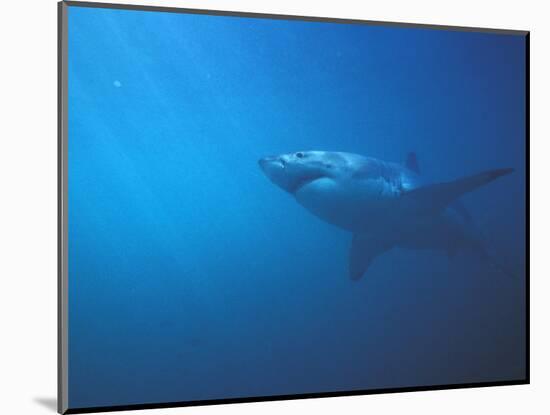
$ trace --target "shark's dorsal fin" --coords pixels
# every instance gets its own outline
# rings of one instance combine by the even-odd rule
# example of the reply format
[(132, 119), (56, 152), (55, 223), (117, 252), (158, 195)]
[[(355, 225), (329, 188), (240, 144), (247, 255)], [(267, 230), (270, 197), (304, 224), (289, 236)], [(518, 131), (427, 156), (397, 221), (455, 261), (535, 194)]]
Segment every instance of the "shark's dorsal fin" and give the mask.
[(409, 207), (417, 210), (418, 213), (428, 213), (433, 214), (438, 212), (447, 207), (462, 195), (486, 184), (502, 176), (512, 173), (515, 170), (511, 168), (503, 168), (484, 172), (450, 182), (441, 183), (430, 185), (412, 190), (404, 193), (403, 196), (408, 203)]
[(409, 152), (406, 159), (405, 166), (410, 170), (418, 174), (420, 174), (420, 170), (416, 154), (415, 152)]
[(390, 249), (392, 244), (385, 241), (381, 241), (364, 234), (354, 234), (353, 236), (349, 259), (349, 275), (352, 280), (359, 280), (364, 274), (375, 257)]

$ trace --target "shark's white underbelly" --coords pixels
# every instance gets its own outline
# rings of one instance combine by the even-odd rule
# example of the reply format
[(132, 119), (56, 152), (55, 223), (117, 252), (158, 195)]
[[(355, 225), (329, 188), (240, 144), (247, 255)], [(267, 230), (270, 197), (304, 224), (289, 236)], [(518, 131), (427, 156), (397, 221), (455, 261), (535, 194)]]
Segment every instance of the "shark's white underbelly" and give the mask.
[(368, 183), (364, 182), (356, 183), (340, 183), (328, 178), (321, 178), (300, 188), (295, 194), (296, 200), (309, 211), (326, 222), (355, 233), (374, 233), (382, 230), (387, 234), (402, 222), (395, 207), (396, 198), (392, 190), (377, 182)]
[(354, 185), (343, 184), (327, 178), (322, 178), (302, 187), (295, 194), (297, 201), (310, 212), (324, 221), (354, 233), (368, 234), (380, 240), (385, 240), (403, 248), (418, 249), (439, 249), (448, 250), (459, 247), (465, 244), (472, 244), (475, 238), (467, 233), (462, 225), (456, 221), (455, 216), (448, 210), (434, 216), (416, 216), (407, 207), (392, 188), (383, 183), (371, 182)]

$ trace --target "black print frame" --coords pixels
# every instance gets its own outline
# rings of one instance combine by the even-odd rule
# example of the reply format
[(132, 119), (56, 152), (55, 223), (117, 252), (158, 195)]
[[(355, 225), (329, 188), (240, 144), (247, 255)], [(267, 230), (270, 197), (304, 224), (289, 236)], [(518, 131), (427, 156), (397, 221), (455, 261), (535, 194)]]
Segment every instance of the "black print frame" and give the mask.
[(58, 413), (79, 413), (522, 384), (529, 384), (529, 32), (522, 31), (69, 1), (58, 3), (58, 275)]

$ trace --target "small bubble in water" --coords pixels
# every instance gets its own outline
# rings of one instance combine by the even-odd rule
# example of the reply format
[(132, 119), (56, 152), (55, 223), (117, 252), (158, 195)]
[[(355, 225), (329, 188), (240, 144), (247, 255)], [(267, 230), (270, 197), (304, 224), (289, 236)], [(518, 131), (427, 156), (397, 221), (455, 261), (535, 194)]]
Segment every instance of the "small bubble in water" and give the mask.
[(115, 80), (113, 83), (114, 87), (119, 88), (123, 85), (122, 84), (119, 80)]

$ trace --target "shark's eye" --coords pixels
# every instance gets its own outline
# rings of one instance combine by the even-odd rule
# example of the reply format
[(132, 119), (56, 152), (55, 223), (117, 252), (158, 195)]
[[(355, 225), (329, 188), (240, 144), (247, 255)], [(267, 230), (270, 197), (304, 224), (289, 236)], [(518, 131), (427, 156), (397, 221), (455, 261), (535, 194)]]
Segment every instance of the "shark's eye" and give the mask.
[(297, 158), (302, 158), (304, 157), (304, 153), (300, 152), (297, 152), (296, 155)]

